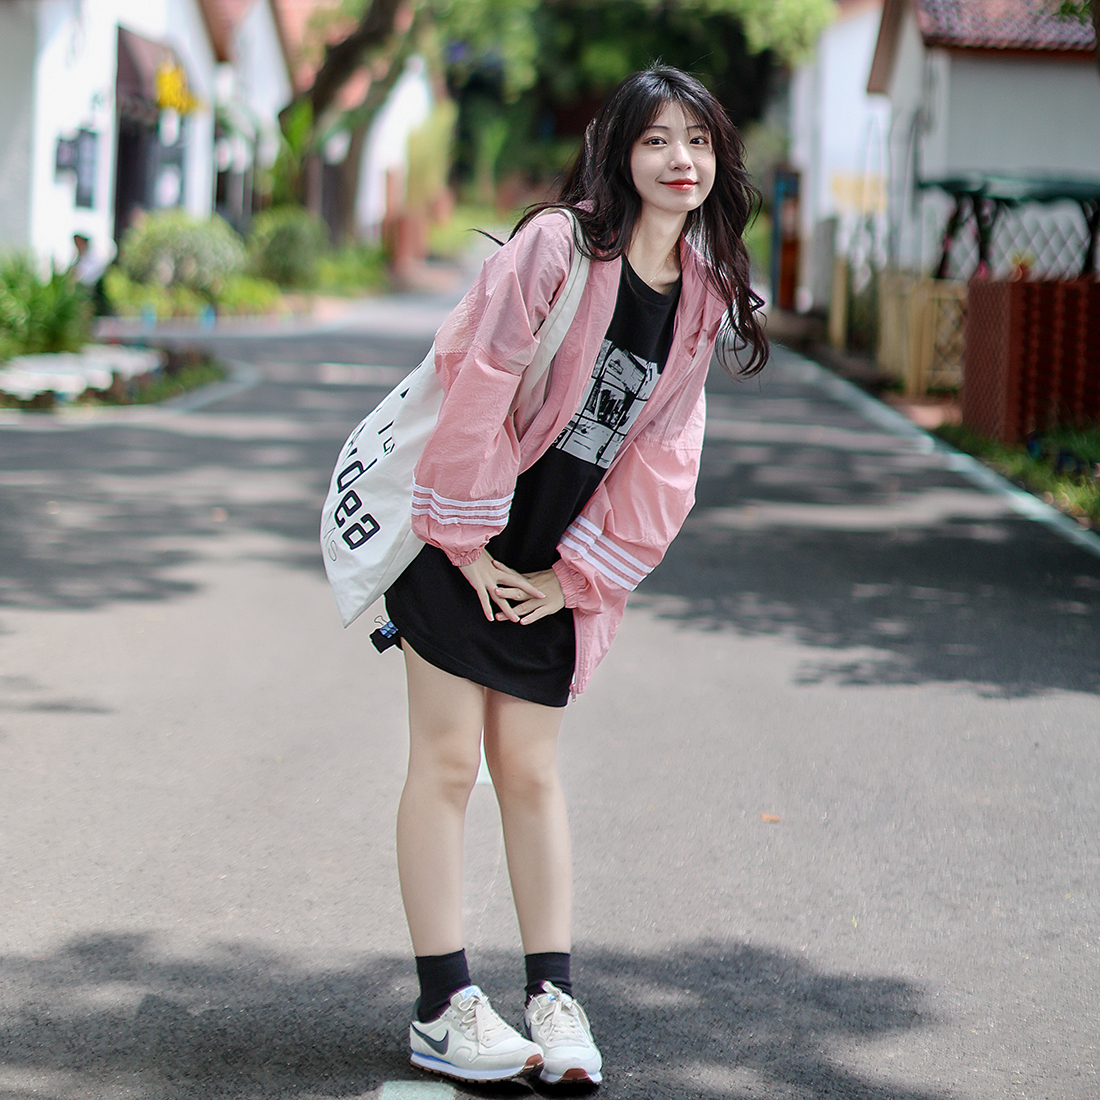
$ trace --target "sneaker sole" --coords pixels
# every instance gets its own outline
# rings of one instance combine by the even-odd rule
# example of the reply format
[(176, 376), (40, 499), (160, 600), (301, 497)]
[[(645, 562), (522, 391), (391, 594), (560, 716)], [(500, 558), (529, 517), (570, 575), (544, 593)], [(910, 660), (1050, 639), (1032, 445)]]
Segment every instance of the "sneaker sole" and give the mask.
[(543, 1059), (538, 1055), (532, 1055), (522, 1067), (499, 1070), (476, 1070), (457, 1067), (438, 1058), (412, 1051), (410, 1060), (413, 1065), (427, 1072), (462, 1082), (478, 1082), (507, 1081), (536, 1074), (543, 1068)]
[(571, 1068), (560, 1074), (547, 1073), (545, 1068), (541, 1071), (539, 1079), (545, 1084), (571, 1084), (576, 1085), (587, 1084), (598, 1085), (602, 1080), (602, 1075), (599, 1071), (591, 1073), (581, 1068)]

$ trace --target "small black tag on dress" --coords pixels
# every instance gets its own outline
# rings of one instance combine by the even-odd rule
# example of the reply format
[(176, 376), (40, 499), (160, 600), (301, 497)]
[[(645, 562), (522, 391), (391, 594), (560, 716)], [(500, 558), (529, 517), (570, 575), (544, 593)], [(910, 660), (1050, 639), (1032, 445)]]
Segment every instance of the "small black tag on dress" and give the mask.
[(387, 621), (370, 635), (370, 639), (377, 651), (381, 653), (400, 642), (400, 636), (397, 626), (391, 621)]

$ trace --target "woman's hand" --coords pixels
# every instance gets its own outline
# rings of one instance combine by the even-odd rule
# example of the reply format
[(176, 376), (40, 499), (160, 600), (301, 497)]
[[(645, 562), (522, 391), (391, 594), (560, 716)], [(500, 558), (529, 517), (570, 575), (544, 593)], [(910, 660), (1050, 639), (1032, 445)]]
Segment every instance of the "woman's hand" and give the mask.
[[(520, 615), (510, 601), (523, 600), (522, 607), (532, 602), (536, 605), (547, 598), (545, 593), (528, 578), (495, 560), (487, 551), (483, 550), (481, 556), (469, 565), (459, 567), (477, 594), (486, 617), (490, 622), (494, 621), (493, 603), (500, 609), (495, 614), (495, 620), (521, 622)], [(557, 585), (556, 575), (553, 580)]]
[[(513, 601), (510, 609), (522, 625), (527, 625), (561, 610), (565, 604), (560, 582), (555, 572), (551, 569), (523, 575), (527, 581), (541, 592), (538, 596), (529, 596), (517, 589), (502, 589), (500, 593)], [(498, 612), (496, 618), (501, 621), (506, 617)]]

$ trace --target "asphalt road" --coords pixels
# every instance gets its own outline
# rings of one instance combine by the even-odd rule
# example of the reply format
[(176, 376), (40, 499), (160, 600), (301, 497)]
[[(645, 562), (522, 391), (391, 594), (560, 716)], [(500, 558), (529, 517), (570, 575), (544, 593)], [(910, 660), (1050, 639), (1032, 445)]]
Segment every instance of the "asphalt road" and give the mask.
[[(605, 1097), (891, 1100), (1096, 1100), (1100, 1040), (1100, 558), (976, 486), (921, 437), (876, 418), (815, 367), (780, 349), (764, 379), (735, 385), (715, 372), (698, 506), (663, 564), (645, 581), (591, 690), (568, 710), (562, 752), (578, 862), (575, 979), (606, 1057)], [(345, 432), (425, 350), (446, 299), (405, 298), (378, 303), (339, 324), (215, 338), (237, 365), (237, 382), (186, 407), (64, 418), (7, 415), (0, 424), (0, 1091), (3, 1100), (452, 1097), (450, 1086), (424, 1084), (407, 1065), (404, 1035), (415, 986), (396, 883), (391, 826), (403, 773), (404, 709), (400, 656), (374, 654), (363, 623), (341, 630), (315, 546), (319, 502)], [(471, 801), (466, 908), (473, 973), (507, 1015), (518, 1017), (521, 963), (491, 788), (479, 785)]]

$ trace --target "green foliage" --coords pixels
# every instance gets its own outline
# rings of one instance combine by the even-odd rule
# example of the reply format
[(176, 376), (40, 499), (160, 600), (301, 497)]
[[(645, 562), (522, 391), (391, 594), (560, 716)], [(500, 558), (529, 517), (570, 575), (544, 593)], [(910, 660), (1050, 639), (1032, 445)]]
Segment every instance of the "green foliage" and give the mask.
[(82, 406), (118, 406), (152, 404), (162, 402), (226, 378), (228, 372), (223, 364), (200, 352), (170, 352), (165, 366), (147, 374), (132, 377), (120, 383), (117, 377), (114, 385), (105, 390), (86, 390), (74, 402)]
[(744, 234), (744, 240), (750, 256), (754, 279), (766, 284), (770, 279), (772, 238), (772, 221), (768, 215), (762, 212), (748, 225)]
[(863, 271), (864, 278), (860, 279), (854, 272), (849, 275), (849, 296), (847, 346), (849, 350), (873, 355), (877, 344), (879, 311), (878, 296), (879, 281), (877, 272), (873, 270)]
[[(653, 30), (663, 25), (698, 27), (700, 42), (706, 47), (716, 23), (738, 23), (743, 30), (751, 54), (770, 51), (784, 62), (795, 63), (806, 56), (833, 15), (831, 0), (600, 0), (567, 0), (544, 6), (533, 0), (430, 0), (429, 6), (452, 45), (449, 58), (452, 81), (464, 85), (487, 58), (500, 73), (502, 100), (508, 104), (549, 76), (590, 88), (605, 89), (659, 57), (692, 70), (716, 69), (705, 48), (693, 55), (675, 56), (658, 40), (654, 51)], [(564, 45), (576, 24), (617, 29), (612, 33), (584, 34), (571, 71), (563, 71), (547, 61)]]
[(462, 0), (455, 0), (440, 16), (442, 34), (450, 39), (446, 50), (448, 82), (462, 105), (455, 177), (469, 185), (478, 201), (487, 201), (490, 182), (519, 171), (535, 182), (553, 180), (576, 147), (561, 140), (578, 136), (582, 125), (611, 88), (624, 77), (659, 60), (697, 74), (723, 104), (739, 126), (762, 116), (772, 76), (782, 62), (806, 54), (833, 13), (831, 0), (599, 0), (565, 0), (524, 9), (533, 41), (539, 42), (533, 84), (521, 98), (509, 97), (507, 70), (490, 38), (496, 26), (489, 22), (479, 37), (464, 36), (462, 20), (456, 18)]
[(182, 284), (164, 286), (158, 281), (139, 282), (131, 278), (119, 266), (112, 266), (104, 273), (104, 290), (113, 312), (121, 316), (152, 315), (160, 319), (175, 317), (196, 317), (210, 304), (209, 299)]
[(963, 426), (943, 425), (936, 431), (939, 436), (958, 449), (975, 456), (1010, 480), (1078, 519), (1100, 530), (1100, 425), (1083, 428), (1061, 427), (1048, 432), (1024, 445), (1007, 445), (980, 435)]
[(119, 267), (131, 281), (146, 284), (155, 284), (165, 288), (182, 288), (210, 302), (216, 300), (227, 278), (243, 269), (245, 258), (244, 243), (224, 220), (216, 216), (199, 221), (185, 211), (173, 209), (150, 213), (127, 230), (120, 245)]
[(283, 300), (278, 285), (271, 280), (242, 274), (230, 277), (226, 282), (215, 304), (219, 313), (234, 315), (258, 315), (278, 311)]
[(206, 385), (224, 380), (228, 372), (222, 364), (206, 357), (198, 356), (193, 359), (170, 363), (165, 370), (150, 378), (120, 399), (100, 399), (99, 403), (122, 404), (146, 404), (157, 403), (177, 397)]
[[(478, 230), (491, 234), (501, 240), (506, 240), (512, 228), (519, 219), (520, 211), (500, 213), (493, 204), (481, 204), (459, 203), (446, 223), (432, 226), (429, 231), (429, 248), (432, 256), (456, 262), (469, 250), (476, 239), (473, 235)], [(493, 247), (492, 242), (486, 241), (486, 247)]]
[(70, 275), (53, 271), (48, 279), (42, 279), (30, 258), (24, 255), (11, 255), (0, 260), (0, 358), (6, 359), (13, 355), (79, 350), (89, 337), (92, 314), (91, 300), (87, 290)]
[(410, 135), (408, 146), (408, 171), (407, 202), (412, 209), (425, 209), (446, 185), (450, 168), (455, 124), (457, 119), (457, 107), (451, 99), (436, 101), (425, 123)]
[(1090, 17), (1091, 4), (1089, 0), (1063, 0), (1058, 9), (1058, 14), (1065, 17), (1069, 17), (1078, 19), (1082, 21), (1087, 21)]
[(296, 203), (302, 200), (302, 175), (306, 158), (314, 146), (312, 106), (308, 99), (301, 99), (292, 106), (283, 122), (279, 151), (267, 182), (272, 202), (277, 206)]
[(745, 149), (745, 166), (757, 184), (765, 193), (765, 201), (770, 200), (767, 192), (774, 183), (775, 169), (787, 162), (788, 156), (789, 135), (784, 128), (767, 123), (756, 122), (742, 128), (741, 136)]
[[(279, 287), (353, 294), (385, 285), (387, 269), (380, 248), (353, 244), (334, 252), (329, 246), (325, 224), (301, 207), (289, 206), (266, 211), (255, 217), (245, 253), (242, 245), (240, 255), (247, 256), (252, 271), (236, 270), (202, 293), (182, 281), (162, 283), (154, 261), (140, 268), (111, 267), (104, 276), (105, 291), (114, 312), (123, 315), (152, 315), (159, 318), (200, 316), (212, 306), (219, 315), (251, 315), (278, 311), (283, 303)], [(153, 272), (153, 278), (136, 279), (130, 271)]]
[(319, 263), (328, 247), (327, 229), (321, 221), (302, 207), (289, 205), (274, 208), (257, 215), (253, 222), (249, 238), (249, 248), (253, 271), (260, 276), (287, 288), (307, 288), (316, 285)]
[(448, 58), (453, 84), (464, 84), (479, 71), (488, 59), (498, 76), (503, 103), (513, 103), (538, 82), (541, 69), (540, 60), (543, 44), (540, 40), (536, 18), (543, 7), (537, 0), (428, 0), (428, 6), (451, 45)]
[(796, 64), (806, 59), (811, 53), (818, 38), (833, 17), (833, 4), (827, 0), (697, 0), (700, 13), (721, 11), (738, 19), (743, 25), (750, 50), (755, 53), (770, 50), (788, 64)]
[(157, 283), (139, 283), (132, 280), (116, 267), (110, 267), (104, 277), (105, 292), (114, 312), (123, 316), (138, 316), (150, 314), (159, 319), (199, 316), (212, 305), (218, 313), (244, 315), (268, 313), (278, 309), (281, 303), (279, 288), (270, 281), (246, 275), (231, 275), (223, 282), (214, 302), (182, 285), (165, 287)]
[(386, 286), (388, 281), (388, 269), (384, 252), (380, 245), (370, 245), (351, 243), (322, 257), (319, 263), (316, 287), (319, 292), (340, 295), (356, 295), (368, 290), (377, 290)]
[[(470, 103), (468, 111), (473, 147), (473, 172), (474, 194), (478, 203), (491, 204), (495, 193), (498, 162), (508, 140), (512, 128), (502, 108), (485, 98), (476, 98)], [(510, 158), (513, 165), (517, 165), (518, 157)]]

